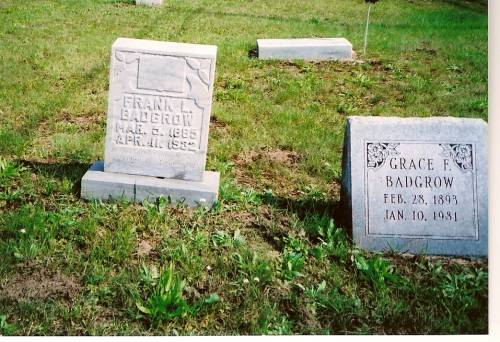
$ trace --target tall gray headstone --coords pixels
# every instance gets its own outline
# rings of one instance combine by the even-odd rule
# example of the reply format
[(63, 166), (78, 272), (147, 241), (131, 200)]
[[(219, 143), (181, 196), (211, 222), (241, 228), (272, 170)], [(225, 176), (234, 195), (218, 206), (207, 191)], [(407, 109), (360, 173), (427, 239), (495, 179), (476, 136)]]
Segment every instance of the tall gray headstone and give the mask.
[(342, 190), (342, 199), (349, 216), (354, 241), (363, 248), (374, 251), (391, 250), (421, 254), (473, 256), (486, 256), (488, 243), (487, 140), (487, 123), (478, 119), (436, 118), (353, 117), (349, 117), (347, 122), (344, 146)]
[[(170, 193), (173, 200), (183, 200), (187, 203), (198, 202), (204, 205), (211, 205), (217, 197), (219, 177), (205, 170), (217, 47), (208, 45), (200, 45), (120, 38), (112, 45), (106, 139), (104, 164), (99, 163), (89, 170), (89, 176), (82, 179), (82, 197), (106, 199), (108, 197), (117, 197), (116, 193), (108, 193), (109, 185), (104, 186), (104, 176), (106, 180), (113, 179), (103, 174), (109, 174), (122, 182), (115, 190), (122, 186), (124, 197), (137, 201), (150, 197), (164, 196)], [(200, 197), (195, 190), (198, 185), (204, 194), (209, 188), (213, 195)], [(105, 172), (97, 173), (99, 167)], [(100, 176), (103, 182), (96, 182)], [(181, 191), (183, 184), (187, 191)], [(133, 196), (127, 190), (131, 187)], [(162, 177), (161, 181), (153, 177)]]

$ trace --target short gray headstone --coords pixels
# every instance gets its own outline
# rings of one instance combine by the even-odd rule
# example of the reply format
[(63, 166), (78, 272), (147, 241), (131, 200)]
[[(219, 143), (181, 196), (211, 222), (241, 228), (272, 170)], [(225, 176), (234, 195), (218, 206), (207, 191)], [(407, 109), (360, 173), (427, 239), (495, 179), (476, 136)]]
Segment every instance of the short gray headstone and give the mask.
[[(196, 187), (215, 190), (213, 196), (204, 197), (206, 205), (211, 205), (216, 198), (219, 179), (205, 170), (217, 46), (201, 45), (120, 38), (112, 46), (106, 139), (103, 171), (90, 170), (90, 174), (82, 180), (82, 198), (115, 198), (117, 190), (126, 198), (138, 201), (143, 199), (140, 195), (143, 189), (151, 189), (149, 197), (159, 196), (171, 192), (185, 196), (185, 203), (189, 204), (197, 201), (199, 194), (194, 190)], [(132, 186), (133, 196), (126, 190)], [(153, 177), (166, 178), (160, 182)], [(186, 191), (180, 191), (178, 187), (186, 187)], [(127, 178), (123, 175), (134, 175)], [(171, 197), (178, 198), (174, 193)]]
[(163, 0), (136, 0), (136, 5), (140, 5), (155, 6), (159, 6), (163, 4)]
[(354, 117), (350, 117), (347, 122), (344, 145), (342, 191), (342, 201), (347, 209), (354, 241), (363, 248), (374, 251), (391, 250), (421, 254), (473, 256), (487, 256), (488, 230), (487, 124), (480, 119), (432, 118)]
[(352, 60), (352, 45), (346, 38), (298, 38), (296, 39), (257, 39), (258, 55), (259, 59), (273, 59), (290, 60), (294, 59), (315, 60)]

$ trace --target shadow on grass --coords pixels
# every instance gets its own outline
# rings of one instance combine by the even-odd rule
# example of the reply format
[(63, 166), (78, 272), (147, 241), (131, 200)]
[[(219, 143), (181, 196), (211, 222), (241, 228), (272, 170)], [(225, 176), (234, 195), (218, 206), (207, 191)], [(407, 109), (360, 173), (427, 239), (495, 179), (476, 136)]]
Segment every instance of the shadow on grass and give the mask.
[(282, 209), (285, 209), (297, 215), (301, 220), (311, 215), (326, 216), (332, 218), (337, 226), (341, 227), (345, 230), (349, 237), (352, 237), (352, 228), (350, 222), (350, 212), (345, 207), (341, 201), (336, 199), (325, 200), (324, 198), (294, 198), (278, 196), (271, 194), (265, 194), (261, 196), (263, 203)]
[(70, 162), (66, 163), (54, 162), (44, 162), (32, 161), (20, 159), (17, 162), (31, 171), (36, 174), (61, 180), (68, 179), (73, 185), (71, 192), (79, 198), (80, 197), (81, 183), (81, 179), (90, 166), (90, 164), (78, 162)]
[[(328, 18), (329, 14), (327, 12), (320, 20), (316, 17), (311, 18), (289, 17), (274, 15), (264, 15), (245, 13), (231, 12), (208, 10), (204, 8), (175, 8), (169, 8), (175, 12), (199, 15), (203, 14), (207, 15), (229, 17), (238, 17), (256, 20), (261, 20), (276, 21), (282, 23), (306, 23), (316, 25), (321, 24), (338, 23), (334, 18)], [(488, 6), (488, 0), (477, 0), (472, 2), (465, 0), (441, 0), (442, 3), (448, 4), (461, 9), (487, 14)], [(116, 1), (121, 2), (128, 3), (127, 0)], [(341, 25), (346, 25), (342, 23)]]
[[(215, 16), (232, 17), (240, 17), (249, 19), (266, 20), (282, 22), (295, 23), (305, 23), (318, 24), (319, 22), (317, 18), (304, 19), (297, 17), (288, 17), (272, 15), (262, 15), (245, 13), (231, 12), (218, 11), (208, 10), (204, 8), (172, 8), (172, 10), (176, 12), (194, 14), (198, 15), (202, 14)], [(320, 22), (332, 22), (333, 20), (329, 18), (325, 18)]]
[(251, 59), (257, 59), (258, 57), (258, 48), (255, 46), (249, 50), (248, 53), (248, 58)]
[(470, 10), (486, 14), (488, 10), (488, 0), (478, 0), (474, 1), (466, 0), (442, 0), (442, 2), (458, 7), (462, 9)]
[(112, 3), (112, 4), (117, 5), (129, 5), (134, 6), (136, 5), (135, 0), (114, 0)]

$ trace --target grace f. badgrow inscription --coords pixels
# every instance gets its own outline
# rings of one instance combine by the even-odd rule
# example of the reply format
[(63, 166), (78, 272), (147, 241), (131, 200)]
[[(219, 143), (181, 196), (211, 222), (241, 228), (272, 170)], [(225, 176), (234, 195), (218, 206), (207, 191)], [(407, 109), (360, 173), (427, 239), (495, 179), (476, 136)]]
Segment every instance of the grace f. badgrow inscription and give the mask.
[(344, 156), (343, 199), (352, 215), (353, 238), (360, 245), (371, 250), (392, 249), (417, 253), (461, 255), (487, 255), (487, 248), (486, 125), (482, 120), (445, 118), (417, 119), (351, 117), (348, 121)]
[[(474, 144), (452, 144), (401, 142), (366, 142), (365, 186), (367, 222), (366, 229), (368, 235), (381, 236), (420, 237), (457, 239), (478, 237), (476, 189), (475, 174), (472, 162)], [(450, 224), (456, 224), (456, 229), (450, 230)], [(461, 208), (467, 208), (466, 212), (457, 210)]]
[(89, 198), (125, 197), (137, 201), (161, 195), (190, 204), (211, 205), (217, 197), (219, 174), (205, 170), (217, 47), (213, 46), (118, 38), (113, 45), (111, 54), (110, 83), (104, 163), (96, 163), (82, 179), (82, 197)]

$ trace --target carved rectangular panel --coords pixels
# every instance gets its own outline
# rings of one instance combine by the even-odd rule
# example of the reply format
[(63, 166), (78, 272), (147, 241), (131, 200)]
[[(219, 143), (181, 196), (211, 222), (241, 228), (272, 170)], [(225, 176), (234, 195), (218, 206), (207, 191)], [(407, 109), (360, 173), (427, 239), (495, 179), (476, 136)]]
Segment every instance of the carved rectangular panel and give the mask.
[(474, 165), (474, 144), (464, 143), (443, 143), (431, 142), (386, 141), (382, 142), (365, 142), (366, 162), (365, 166), (366, 234), (371, 236), (400, 237), (438, 239), (478, 239), (477, 201), (476, 176)]

